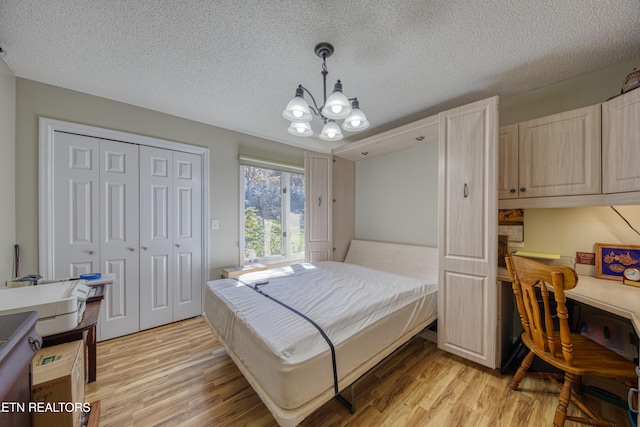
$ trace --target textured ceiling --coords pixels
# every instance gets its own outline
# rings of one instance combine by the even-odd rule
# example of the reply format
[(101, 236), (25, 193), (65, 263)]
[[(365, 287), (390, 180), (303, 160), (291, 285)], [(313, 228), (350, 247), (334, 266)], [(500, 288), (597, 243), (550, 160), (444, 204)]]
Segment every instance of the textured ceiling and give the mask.
[[(638, 0), (371, 0), (365, 1), (271, 0), (169, 1), (147, 0), (0, 0), (0, 45), (7, 54), (3, 59), (16, 76), (96, 95), (292, 145), (323, 151), (448, 108), (493, 95), (510, 96), (640, 57), (640, 4)], [(346, 96), (357, 97), (372, 126), (363, 133), (347, 133), (341, 143), (327, 143), (316, 138), (322, 123), (313, 119), (314, 137), (298, 138), (287, 134), (288, 122), (280, 115), (299, 83), (310, 89), (318, 99), (322, 97), (321, 61), (313, 52), (314, 45), (325, 40), (337, 48), (333, 56), (327, 59), (329, 88), (341, 78)]]

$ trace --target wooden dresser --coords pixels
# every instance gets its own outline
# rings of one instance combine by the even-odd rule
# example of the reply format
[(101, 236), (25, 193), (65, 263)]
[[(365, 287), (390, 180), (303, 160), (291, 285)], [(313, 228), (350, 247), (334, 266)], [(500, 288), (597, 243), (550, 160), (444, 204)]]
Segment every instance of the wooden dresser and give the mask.
[(42, 340), (34, 328), (38, 317), (38, 312), (26, 312), (0, 316), (0, 403), (12, 405), (0, 411), (0, 425), (16, 427), (31, 426), (31, 415), (27, 406), (31, 399), (32, 379), (32, 369), (31, 365), (34, 355), (41, 346)]

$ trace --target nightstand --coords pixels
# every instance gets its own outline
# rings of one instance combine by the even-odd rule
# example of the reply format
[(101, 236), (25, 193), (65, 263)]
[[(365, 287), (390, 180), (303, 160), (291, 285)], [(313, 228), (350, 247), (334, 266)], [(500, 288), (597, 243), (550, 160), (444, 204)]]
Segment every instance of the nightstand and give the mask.
[(266, 270), (267, 266), (262, 264), (256, 263), (252, 263), (243, 266), (235, 267), (227, 267), (222, 269), (221, 276), (223, 278), (234, 278), (244, 274), (254, 272)]

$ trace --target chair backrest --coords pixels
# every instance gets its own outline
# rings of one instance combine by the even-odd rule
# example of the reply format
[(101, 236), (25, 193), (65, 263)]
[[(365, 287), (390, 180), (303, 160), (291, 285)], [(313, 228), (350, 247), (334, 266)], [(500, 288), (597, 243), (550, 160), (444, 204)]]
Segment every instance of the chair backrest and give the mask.
[[(505, 258), (508, 271), (512, 281), (512, 286), (523, 328), (539, 350), (550, 353), (554, 356), (558, 355), (557, 351), (561, 350), (566, 363), (573, 366), (573, 348), (566, 304), (565, 290), (574, 288), (577, 284), (578, 278), (576, 273), (572, 268), (563, 266), (550, 266), (524, 257), (509, 255)], [(550, 302), (548, 285), (552, 286), (555, 303), (555, 309)], [(559, 331), (555, 331), (553, 317), (558, 319)], [(560, 344), (556, 339), (556, 332), (559, 332)]]

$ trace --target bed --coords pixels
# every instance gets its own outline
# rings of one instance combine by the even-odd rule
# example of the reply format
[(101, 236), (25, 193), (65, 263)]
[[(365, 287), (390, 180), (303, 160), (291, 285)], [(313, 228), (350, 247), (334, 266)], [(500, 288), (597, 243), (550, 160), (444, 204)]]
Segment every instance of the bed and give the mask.
[(354, 382), (390, 354), (435, 321), (437, 314), (437, 248), (353, 240), (344, 263), (328, 261), (311, 264), (305, 263), (242, 275), (236, 279), (221, 279), (207, 283), (204, 314), (207, 322), (232, 359), (282, 427), (296, 426), (307, 416)]

